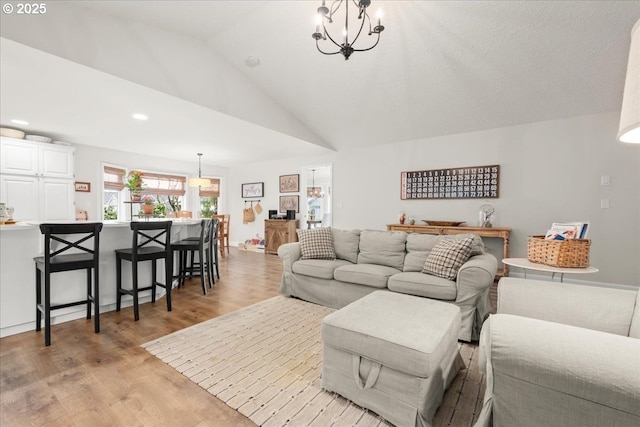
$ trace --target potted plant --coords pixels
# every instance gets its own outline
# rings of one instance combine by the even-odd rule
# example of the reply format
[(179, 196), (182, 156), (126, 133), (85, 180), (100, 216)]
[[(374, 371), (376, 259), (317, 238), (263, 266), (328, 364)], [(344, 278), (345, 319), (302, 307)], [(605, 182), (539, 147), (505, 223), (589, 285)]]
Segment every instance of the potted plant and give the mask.
[(131, 197), (131, 201), (140, 201), (141, 197), (141, 193), (144, 187), (142, 179), (143, 173), (139, 171), (134, 170), (129, 172), (126, 178), (126, 182), (124, 183), (124, 187), (130, 190)]
[(154, 198), (148, 195), (143, 197), (142, 200), (143, 204), (142, 206), (142, 210), (145, 215), (152, 215), (153, 213), (155, 202)]
[(172, 195), (174, 196), (168, 196), (168, 202), (171, 208), (171, 212), (166, 216), (173, 218), (177, 217), (177, 213), (181, 210), (180, 198), (178, 196)]
[(160, 197), (158, 196), (155, 204), (153, 209), (153, 213), (154, 217), (163, 218), (166, 216), (166, 205), (160, 201)]

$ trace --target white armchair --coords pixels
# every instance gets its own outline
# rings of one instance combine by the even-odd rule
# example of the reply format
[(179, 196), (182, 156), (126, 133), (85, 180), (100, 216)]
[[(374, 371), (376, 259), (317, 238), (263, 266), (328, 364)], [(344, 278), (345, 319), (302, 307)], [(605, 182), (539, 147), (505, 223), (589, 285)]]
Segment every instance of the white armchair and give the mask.
[(486, 389), (483, 409), (475, 426), (561, 426), (566, 427), (605, 426), (640, 426), (640, 294), (634, 291), (510, 278), (502, 278), (498, 286), (498, 314), (492, 315), (483, 326), (480, 341), (479, 366), (486, 376)]

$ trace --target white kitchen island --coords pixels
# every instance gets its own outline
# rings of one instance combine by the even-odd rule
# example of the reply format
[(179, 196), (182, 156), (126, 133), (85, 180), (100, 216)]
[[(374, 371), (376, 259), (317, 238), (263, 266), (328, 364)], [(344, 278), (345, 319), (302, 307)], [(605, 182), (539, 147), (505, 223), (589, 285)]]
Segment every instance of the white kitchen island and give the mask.
[[(43, 255), (43, 238), (37, 222), (19, 222), (12, 225), (0, 225), (0, 338), (18, 333), (35, 330), (36, 300), (34, 257)], [(100, 237), (100, 313), (115, 310), (116, 296), (116, 278), (115, 249), (131, 247), (132, 233), (129, 222), (105, 221)], [(52, 274), (51, 301), (55, 303), (83, 299), (86, 294), (86, 272), (82, 270)], [(185, 237), (198, 235), (200, 220), (184, 219), (172, 219), (172, 242)], [(82, 305), (52, 311), (52, 324), (86, 317), (86, 307)], [(139, 283), (144, 286), (151, 281), (151, 262), (142, 264), (139, 268)], [(131, 263), (123, 263), (123, 286), (131, 287)], [(132, 305), (132, 296), (123, 296), (123, 308)], [(165, 292), (163, 288), (158, 288), (157, 298), (162, 297)], [(141, 303), (150, 301), (150, 295), (139, 298)], [(159, 277), (163, 277), (163, 264), (159, 262)], [(162, 304), (161, 309), (166, 310), (166, 306)]]

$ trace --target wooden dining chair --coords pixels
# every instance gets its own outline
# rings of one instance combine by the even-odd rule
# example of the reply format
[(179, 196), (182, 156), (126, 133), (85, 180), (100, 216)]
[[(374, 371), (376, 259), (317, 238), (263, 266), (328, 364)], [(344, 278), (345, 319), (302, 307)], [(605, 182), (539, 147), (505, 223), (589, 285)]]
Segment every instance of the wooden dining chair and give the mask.
[[(45, 346), (49, 346), (51, 342), (51, 311), (58, 309), (84, 304), (88, 305), (86, 319), (91, 319), (91, 305), (94, 309), (94, 329), (96, 334), (100, 331), (99, 308), (99, 248), (100, 244), (99, 237), (103, 223), (60, 224), (44, 223), (39, 225), (44, 238), (44, 254), (34, 258), (36, 275), (36, 332), (41, 330), (42, 317), (44, 314), (45, 332)], [(51, 304), (51, 274), (73, 270), (86, 270), (87, 275), (86, 292), (86, 297), (81, 300), (72, 302)], [(42, 295), (43, 276), (44, 278), (44, 301)], [(93, 290), (92, 287), (92, 269), (93, 271)]]
[(224, 258), (225, 254), (225, 247), (226, 249), (226, 253), (229, 254), (229, 236), (230, 218), (230, 214), (217, 214), (212, 217), (219, 219), (219, 228), (218, 232), (219, 236), (220, 253)]

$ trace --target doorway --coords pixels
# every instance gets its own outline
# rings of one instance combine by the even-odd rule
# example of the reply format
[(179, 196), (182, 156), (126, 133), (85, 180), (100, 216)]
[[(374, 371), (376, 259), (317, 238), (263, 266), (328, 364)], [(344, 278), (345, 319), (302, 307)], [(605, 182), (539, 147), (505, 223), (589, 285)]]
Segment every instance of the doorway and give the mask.
[(301, 218), (301, 228), (324, 227), (328, 227), (332, 225), (332, 164), (319, 164), (315, 165), (303, 166), (301, 175), (302, 179), (301, 197), (302, 201), (300, 208)]

